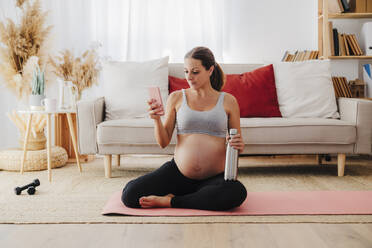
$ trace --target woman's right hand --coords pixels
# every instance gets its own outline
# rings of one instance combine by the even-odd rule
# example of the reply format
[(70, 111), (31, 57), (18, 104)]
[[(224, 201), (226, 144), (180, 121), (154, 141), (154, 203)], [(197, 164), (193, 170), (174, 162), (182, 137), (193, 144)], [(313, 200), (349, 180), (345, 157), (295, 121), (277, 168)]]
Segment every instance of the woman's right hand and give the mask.
[(162, 112), (164, 113), (164, 111), (162, 105), (157, 103), (158, 102), (154, 99), (151, 99), (147, 101), (147, 102), (149, 106), (148, 111), (150, 118), (154, 119), (155, 120), (159, 120), (161, 115), (163, 115)]

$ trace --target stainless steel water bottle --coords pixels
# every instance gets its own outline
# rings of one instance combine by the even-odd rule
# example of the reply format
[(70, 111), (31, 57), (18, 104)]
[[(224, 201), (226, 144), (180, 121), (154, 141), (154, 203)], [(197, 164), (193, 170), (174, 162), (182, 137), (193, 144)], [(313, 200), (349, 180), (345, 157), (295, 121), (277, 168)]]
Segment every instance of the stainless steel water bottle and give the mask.
[[(226, 153), (225, 170), (224, 175), (224, 179), (227, 180), (236, 180), (237, 178), (238, 158), (238, 150), (230, 146), (230, 144), (227, 145)], [(230, 129), (229, 134), (231, 139), (234, 135), (238, 134), (237, 133), (237, 129)]]

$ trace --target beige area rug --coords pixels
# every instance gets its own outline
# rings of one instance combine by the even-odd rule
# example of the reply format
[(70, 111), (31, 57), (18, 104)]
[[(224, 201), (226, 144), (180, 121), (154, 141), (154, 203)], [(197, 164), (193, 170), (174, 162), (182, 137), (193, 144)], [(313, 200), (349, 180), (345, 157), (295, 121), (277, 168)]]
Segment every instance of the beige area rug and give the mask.
[[(103, 160), (98, 158), (92, 162), (83, 165), (83, 174), (79, 173), (76, 164), (70, 164), (61, 168), (53, 169), (52, 174), (53, 180), (50, 184), (47, 179), (47, 171), (27, 172), (22, 175), (16, 172), (0, 171), (0, 223), (156, 223), (299, 223), (372, 223), (372, 215), (300, 215), (278, 216), (216, 216), (194, 217), (146, 217), (124, 216), (105, 216), (101, 215), (102, 208), (113, 193), (121, 189), (130, 180), (158, 167), (171, 157), (162, 155), (134, 155), (122, 157), (120, 168), (113, 164), (113, 178), (109, 179), (104, 178)], [(240, 159), (239, 178), (249, 191), (300, 191), (323, 190), (372, 190), (372, 162), (370, 158), (361, 160), (357, 158), (347, 158), (347, 164), (344, 177), (337, 177), (336, 161), (332, 161), (322, 165), (316, 165), (314, 156), (306, 156), (294, 159), (290, 156), (279, 157), (273, 160), (271, 156), (258, 158), (254, 157), (244, 157)], [(18, 196), (14, 194), (14, 187), (26, 184), (38, 177), (41, 183), (35, 195), (29, 195), (25, 192)]]

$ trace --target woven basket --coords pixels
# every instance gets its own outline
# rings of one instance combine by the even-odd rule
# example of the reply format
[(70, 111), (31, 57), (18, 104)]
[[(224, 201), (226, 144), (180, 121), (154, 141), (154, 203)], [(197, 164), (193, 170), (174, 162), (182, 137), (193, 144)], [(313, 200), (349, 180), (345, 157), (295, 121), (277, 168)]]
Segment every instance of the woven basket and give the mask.
[[(41, 150), (46, 148), (46, 138), (44, 132), (37, 132), (35, 138), (33, 134), (34, 133), (30, 133), (27, 144), (27, 150), (30, 151)], [(21, 133), (19, 138), (18, 140), (21, 148), (23, 148), (24, 144), (24, 142), (25, 132)]]
[[(23, 153), (22, 149), (18, 148), (13, 148), (9, 149), (0, 151), (0, 170), (15, 171), (20, 171), (22, 157)], [(47, 170), (47, 149), (42, 149), (44, 150), (28, 151), (27, 152), (26, 160), (24, 166), (24, 171), (32, 171)], [(58, 146), (51, 147), (51, 167), (54, 168), (65, 166), (68, 159), (67, 151), (63, 148)]]

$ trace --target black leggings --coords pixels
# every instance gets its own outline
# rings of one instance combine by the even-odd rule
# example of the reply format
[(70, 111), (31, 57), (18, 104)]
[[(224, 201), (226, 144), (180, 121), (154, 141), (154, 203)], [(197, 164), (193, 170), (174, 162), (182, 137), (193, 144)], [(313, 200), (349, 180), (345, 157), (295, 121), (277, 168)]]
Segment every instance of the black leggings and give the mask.
[(247, 192), (243, 184), (238, 181), (224, 181), (224, 173), (202, 180), (197, 180), (185, 177), (179, 170), (173, 158), (156, 170), (131, 181), (124, 187), (122, 194), (122, 201), (127, 207), (136, 208), (141, 208), (139, 202), (139, 198), (143, 196), (153, 195), (162, 196), (169, 194), (175, 194), (171, 201), (172, 208), (184, 208), (208, 210), (227, 210), (241, 205), (246, 198)]

